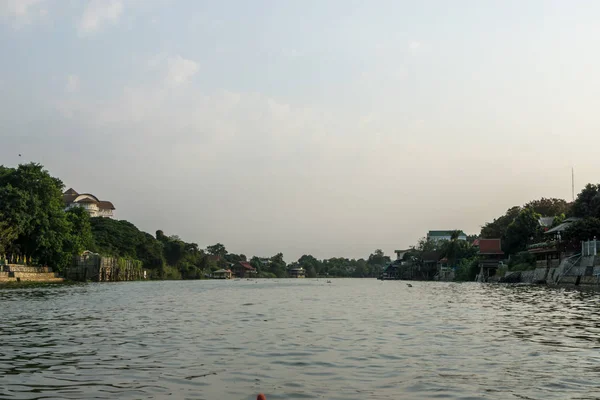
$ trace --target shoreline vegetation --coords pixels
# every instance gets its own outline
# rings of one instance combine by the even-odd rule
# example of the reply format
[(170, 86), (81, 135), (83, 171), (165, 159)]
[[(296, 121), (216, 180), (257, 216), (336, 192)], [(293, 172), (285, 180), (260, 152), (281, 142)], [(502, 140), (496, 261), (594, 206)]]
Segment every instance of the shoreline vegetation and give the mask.
[[(31, 163), (12, 168), (0, 166), (0, 265), (18, 259), (34, 266), (49, 266), (59, 274), (72, 263), (74, 258), (87, 251), (104, 256), (139, 261), (147, 274), (147, 278), (157, 280), (204, 279), (212, 276), (213, 272), (229, 268), (238, 262), (248, 262), (256, 271), (252, 278), (288, 278), (292, 269), (303, 269), (307, 278), (379, 278), (385, 268), (393, 264), (411, 268), (413, 280), (435, 280), (438, 264), (427, 263), (426, 255), (435, 252), (454, 272), (454, 281), (474, 281), (478, 272), (480, 258), (475, 241), (480, 238), (500, 239), (506, 257), (496, 275), (503, 275), (508, 271), (526, 271), (536, 268), (536, 259), (527, 249), (536, 243), (541, 246), (551, 238), (544, 234), (546, 230), (560, 225), (568, 216), (579, 219), (567, 228), (560, 239), (563, 247), (576, 247), (582, 241), (600, 236), (600, 185), (587, 184), (574, 202), (554, 198), (531, 201), (522, 206), (511, 207), (502, 215), (483, 225), (478, 235), (469, 235), (466, 240), (459, 240), (459, 231), (455, 231), (450, 240), (430, 240), (423, 238), (414, 246), (403, 252), (401, 258), (393, 261), (379, 248), (367, 257), (358, 259), (336, 258), (320, 260), (310, 255), (304, 255), (292, 263), (286, 263), (282, 252), (269, 257), (249, 256), (231, 253), (220, 243), (201, 248), (195, 243), (185, 241), (176, 235), (168, 235), (158, 229), (154, 235), (141, 231), (132, 222), (101, 217), (91, 218), (85, 209), (77, 207), (66, 209), (62, 199), (64, 186), (61, 180), (52, 176), (39, 164)], [(0, 287), (22, 286), (33, 284), (22, 282), (8, 284), (0, 282)], [(546, 227), (539, 224), (542, 217), (551, 221)]]
[(294, 262), (287, 264), (282, 253), (267, 257), (252, 256), (230, 253), (223, 244), (219, 243), (202, 248), (198, 244), (185, 241), (177, 235), (168, 235), (158, 229), (154, 235), (141, 231), (129, 221), (98, 217), (92, 219), (85, 209), (77, 207), (66, 209), (62, 199), (64, 186), (61, 180), (53, 176), (39, 164), (29, 163), (13, 168), (0, 166), (0, 265), (14, 262), (37, 266), (49, 266), (56, 272), (61, 273), (72, 264), (74, 258), (86, 251), (106, 257), (140, 261), (149, 278), (159, 280), (206, 279), (215, 271), (226, 269), (239, 262), (248, 262), (256, 271), (255, 278), (287, 278), (291, 269), (302, 268), (308, 278), (323, 277), (347, 277), (374, 278), (378, 276), (383, 266), (392, 261), (380, 250), (376, 250), (365, 259), (332, 258), (325, 260), (318, 260), (311, 255), (304, 255)]
[[(478, 235), (468, 235), (466, 240), (459, 240), (460, 231), (453, 231), (450, 240), (430, 240), (423, 238), (414, 246), (404, 252), (401, 260), (397, 260), (401, 269), (418, 268), (423, 277), (435, 277), (442, 262), (446, 269), (453, 271), (453, 281), (474, 281), (479, 273), (484, 256), (480, 253), (477, 244), (481, 239), (499, 239), (503, 255), (491, 281), (502, 282), (505, 275), (509, 273), (532, 271), (537, 268), (550, 269), (565, 259), (582, 251), (582, 243), (600, 238), (600, 185), (587, 184), (572, 203), (556, 198), (543, 198), (531, 201), (521, 206), (510, 207), (504, 214), (483, 225)], [(436, 253), (434, 263), (427, 265), (426, 256)], [(598, 261), (592, 259), (593, 265), (597, 265)]]

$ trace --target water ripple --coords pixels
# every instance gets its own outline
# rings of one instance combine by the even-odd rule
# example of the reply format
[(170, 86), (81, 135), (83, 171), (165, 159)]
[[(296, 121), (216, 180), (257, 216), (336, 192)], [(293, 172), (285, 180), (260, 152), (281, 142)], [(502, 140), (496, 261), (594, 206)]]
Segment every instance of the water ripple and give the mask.
[(600, 399), (600, 297), (598, 293), (538, 287), (414, 282), (410, 290), (403, 282), (381, 282), (373, 280), (335, 280), (332, 285), (309, 279), (303, 280), (249, 281), (145, 282), (113, 284), (92, 284), (62, 287), (0, 291), (0, 399), (158, 399), (167, 398), (200, 399), (254, 399), (257, 392), (265, 392), (269, 399), (560, 399)]

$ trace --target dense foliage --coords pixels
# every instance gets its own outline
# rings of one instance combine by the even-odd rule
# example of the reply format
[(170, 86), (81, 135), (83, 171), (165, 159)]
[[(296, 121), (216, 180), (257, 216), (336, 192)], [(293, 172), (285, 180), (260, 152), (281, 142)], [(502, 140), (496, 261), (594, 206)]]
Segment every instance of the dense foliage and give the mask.
[(600, 185), (591, 184), (587, 184), (584, 188), (578, 195), (572, 206), (568, 215), (570, 216), (582, 218), (600, 218)]
[(523, 206), (515, 206), (508, 209), (504, 215), (496, 218), (491, 222), (485, 223), (480, 232), (482, 238), (501, 238), (504, 251), (508, 254), (515, 254), (520, 251), (524, 250), (528, 243), (532, 241), (539, 240), (543, 232), (539, 223), (539, 217), (554, 217), (554, 226), (563, 221), (567, 213), (571, 212), (571, 205), (562, 199), (550, 198), (540, 198), (542, 199), (530, 201)]
[[(175, 235), (169, 236), (159, 229), (155, 236), (139, 230), (135, 225), (127, 221), (102, 218), (91, 218), (85, 209), (76, 207), (65, 211), (62, 198), (63, 184), (59, 179), (52, 177), (40, 164), (27, 164), (14, 168), (0, 167), (0, 255), (7, 253), (14, 256), (25, 257), (40, 265), (48, 265), (60, 270), (69, 265), (74, 257), (87, 250), (107, 256), (139, 260), (144, 269), (149, 270), (151, 278), (166, 279), (198, 279), (220, 268), (228, 268), (239, 261), (247, 261), (246, 255), (229, 253), (222, 243), (209, 246), (204, 250), (195, 243), (188, 243)], [(376, 277), (390, 258), (377, 249), (367, 260), (361, 259), (332, 258), (327, 260), (319, 260), (306, 254), (294, 264), (305, 268), (309, 277), (323, 276), (352, 277)], [(256, 267), (261, 277), (288, 277), (288, 267), (281, 252), (269, 258), (252, 257), (251, 264)]]
[[(130, 222), (101, 218), (90, 218), (86, 210), (77, 207), (65, 211), (62, 197), (63, 185), (60, 179), (53, 177), (39, 164), (30, 163), (11, 168), (0, 166), (0, 253), (27, 257), (37, 264), (51, 266), (60, 271), (70, 263), (73, 256), (88, 250), (105, 255), (139, 260), (144, 269), (149, 270), (151, 277), (162, 279), (199, 279), (218, 269), (230, 267), (236, 263), (248, 260), (245, 254), (229, 253), (223, 244), (217, 243), (202, 249), (195, 243), (186, 242), (176, 235), (168, 236), (158, 229), (155, 236), (141, 231)], [(485, 238), (501, 238), (506, 254), (512, 256), (508, 268), (515, 270), (530, 268), (534, 263), (532, 256), (524, 250), (529, 243), (543, 239), (544, 234), (538, 220), (542, 216), (554, 217), (554, 227), (564, 221), (566, 216), (582, 218), (565, 230), (564, 239), (573, 242), (600, 237), (600, 185), (587, 184), (572, 205), (561, 199), (547, 198), (532, 201), (522, 206), (511, 207), (502, 215), (482, 227), (480, 237)], [(282, 252), (266, 258), (252, 257), (248, 262), (257, 269), (259, 277), (287, 277), (289, 267), (304, 267), (307, 277), (377, 277), (392, 260), (378, 248), (365, 259), (350, 259), (338, 257), (320, 260), (310, 255), (304, 255), (290, 265), (286, 264)], [(433, 253), (456, 270), (458, 280), (472, 280), (477, 273), (477, 248), (471, 245), (476, 236), (470, 236), (468, 241), (459, 240), (457, 230), (448, 241), (429, 241), (424, 238), (400, 260), (394, 262), (416, 266), (424, 278), (433, 276), (425, 270), (424, 257)]]
[(590, 240), (594, 238), (600, 238), (600, 218), (591, 217), (589, 218), (585, 218), (575, 222), (567, 228), (564, 235), (564, 239), (573, 242), (578, 242), (583, 241)]
[(31, 258), (38, 264), (51, 265), (59, 271), (70, 263), (72, 255), (81, 251), (90, 239), (88, 217), (77, 211), (65, 212), (62, 200), (63, 183), (58, 179), (53, 177), (39, 164), (29, 163), (11, 169), (0, 165), (0, 251), (14, 255)]

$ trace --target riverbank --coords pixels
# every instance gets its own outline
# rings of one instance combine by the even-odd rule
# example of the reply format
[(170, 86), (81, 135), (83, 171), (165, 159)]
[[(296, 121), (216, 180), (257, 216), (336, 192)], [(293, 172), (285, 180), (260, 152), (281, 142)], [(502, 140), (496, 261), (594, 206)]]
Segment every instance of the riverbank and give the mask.
[(490, 278), (490, 282), (509, 283), (542, 284), (557, 287), (567, 287), (571, 286), (576, 287), (582, 286), (596, 288), (600, 288), (600, 257), (596, 255), (591, 256), (565, 258), (558, 267), (545, 267), (522, 271), (507, 271), (503, 277)]
[(81, 284), (80, 282), (64, 281), (0, 281), (0, 289), (22, 289), (43, 288), (63, 286), (71, 286)]

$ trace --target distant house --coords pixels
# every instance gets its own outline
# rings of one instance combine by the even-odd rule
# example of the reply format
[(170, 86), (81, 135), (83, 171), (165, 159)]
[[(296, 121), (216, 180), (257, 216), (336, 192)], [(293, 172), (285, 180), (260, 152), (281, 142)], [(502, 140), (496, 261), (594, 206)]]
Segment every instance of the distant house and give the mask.
[(290, 278), (305, 278), (306, 273), (304, 268), (300, 266), (294, 266), (288, 270), (288, 275), (289, 273)]
[(250, 277), (256, 274), (257, 270), (248, 262), (244, 261), (242, 261), (235, 263), (231, 268), (232, 274), (239, 278), (245, 278)]
[(214, 272), (213, 273), (213, 278), (218, 279), (231, 279), (232, 275), (232, 271), (228, 269), (221, 269)]
[(540, 217), (540, 226), (542, 226), (545, 232), (543, 241), (527, 245), (527, 251), (531, 254), (535, 256), (537, 268), (554, 268), (558, 267), (563, 259), (571, 256), (579, 251), (579, 243), (573, 243), (568, 241), (564, 241), (562, 237), (564, 232), (575, 222), (580, 218), (571, 217), (566, 219), (560, 224), (552, 228), (551, 227), (552, 224), (548, 225), (549, 220), (545, 225)]
[(552, 226), (554, 222), (555, 217), (540, 217), (538, 220), (538, 222), (540, 226), (544, 231), (548, 231)]
[(549, 229), (545, 232), (545, 234), (550, 235), (556, 235), (560, 233), (561, 234), (571, 225), (575, 222), (581, 219), (576, 217), (571, 217), (566, 219), (565, 219), (562, 223), (553, 228)]
[(71, 188), (64, 193), (63, 194), (63, 200), (66, 210), (76, 207), (80, 207), (85, 209), (89, 213), (90, 217), (99, 217), (112, 218), (115, 207), (110, 201), (101, 201), (95, 196), (88, 193), (80, 194)]
[(393, 262), (392, 262), (385, 266), (381, 274), (378, 279), (383, 280), (391, 280), (400, 279), (400, 265), (401, 261), (397, 260)]
[(422, 259), (422, 263), (421, 274), (423, 279), (432, 279), (438, 272), (438, 267), (441, 257), (441, 252), (436, 250), (437, 251), (431, 251), (423, 252), (421, 257)]
[[(427, 233), (427, 241), (440, 241), (447, 240), (447, 241), (451, 240), (453, 232), (456, 232), (452, 230), (432, 230)], [(463, 231), (459, 231), (458, 240), (467, 240), (467, 235)]]
[(482, 281), (487, 281), (488, 276), (494, 276), (500, 265), (500, 261), (504, 258), (504, 253), (501, 249), (501, 239), (479, 239), (479, 249), (478, 254), (479, 258), (480, 276)]
[(396, 260), (400, 260), (399, 261), (403, 260), (405, 254), (406, 254), (411, 251), (411, 249), (408, 249), (404, 250), (397, 250), (393, 251), (396, 253)]
[(444, 257), (438, 261), (437, 266), (437, 274), (436, 279), (442, 281), (450, 281), (454, 280), (455, 272), (453, 266), (450, 265), (448, 258)]

